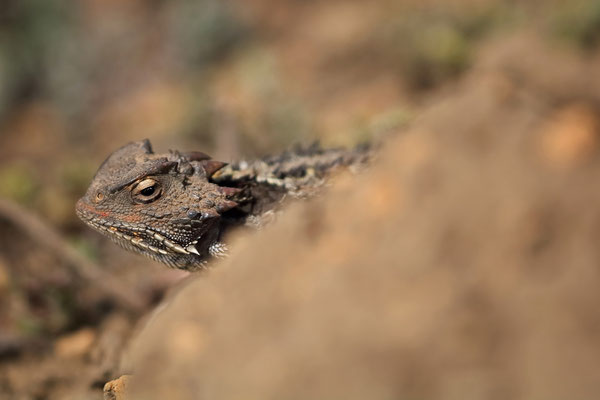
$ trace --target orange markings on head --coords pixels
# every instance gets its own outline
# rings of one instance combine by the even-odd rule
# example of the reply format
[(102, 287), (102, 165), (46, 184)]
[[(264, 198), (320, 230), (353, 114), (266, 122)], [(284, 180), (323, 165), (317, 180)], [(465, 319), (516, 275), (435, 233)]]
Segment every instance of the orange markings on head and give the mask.
[(92, 206), (87, 203), (83, 202), (79, 202), (79, 206), (82, 208), (86, 209), (86, 210), (98, 215), (102, 217), (108, 217), (110, 214), (110, 212), (102, 211), (100, 211), (96, 209)]
[[(111, 217), (115, 214), (108, 211), (102, 211), (95, 208), (91, 205), (87, 203), (81, 202), (80, 201), (79, 206), (94, 214), (98, 215), (100, 217)], [(142, 215), (120, 215), (119, 218), (124, 221), (133, 223), (137, 223), (142, 221)]]

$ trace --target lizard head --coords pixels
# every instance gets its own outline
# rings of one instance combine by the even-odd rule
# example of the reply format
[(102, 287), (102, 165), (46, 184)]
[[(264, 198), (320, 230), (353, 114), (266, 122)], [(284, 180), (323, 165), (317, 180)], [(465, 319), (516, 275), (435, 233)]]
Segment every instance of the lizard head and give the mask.
[(121, 246), (145, 255), (173, 267), (189, 270), (201, 268), (209, 256), (217, 254), (222, 247), (219, 242), (221, 213), (234, 207), (238, 204), (228, 198), (233, 190), (209, 182), (209, 177), (225, 165), (199, 152), (183, 154), (176, 152), (160, 155), (154, 154), (148, 140), (126, 144), (113, 153), (101, 164), (86, 193), (76, 204), (77, 215), (88, 225), (106, 235)]

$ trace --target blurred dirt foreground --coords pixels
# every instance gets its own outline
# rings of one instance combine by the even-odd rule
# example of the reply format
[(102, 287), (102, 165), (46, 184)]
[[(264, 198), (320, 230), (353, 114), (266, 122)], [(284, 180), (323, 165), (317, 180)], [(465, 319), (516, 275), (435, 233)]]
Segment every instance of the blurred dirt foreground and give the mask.
[(380, 158), (370, 171), (358, 177), (342, 176), (324, 198), (291, 207), (281, 220), (259, 234), (236, 238), (232, 256), (205, 275), (198, 276), (169, 300), (133, 342), (123, 370), (135, 371), (128, 385), (130, 399), (380, 399), (401, 398), (438, 399), (535, 399), (596, 398), (600, 390), (600, 290), (600, 208), (600, 165), (599, 148), (600, 60), (580, 59), (542, 45), (536, 38), (523, 34), (487, 46), (470, 74), (418, 119), (409, 130), (384, 145)]

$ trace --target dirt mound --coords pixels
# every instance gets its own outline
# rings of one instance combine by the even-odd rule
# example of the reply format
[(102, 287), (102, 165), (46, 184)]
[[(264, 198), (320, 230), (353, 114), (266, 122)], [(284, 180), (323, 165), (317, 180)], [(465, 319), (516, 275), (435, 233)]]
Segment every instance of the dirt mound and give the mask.
[[(238, 238), (233, 256), (210, 273), (191, 282), (154, 318), (131, 349), (135, 375), (131, 382), (134, 398), (152, 399), (243, 398), (342, 398), (346, 399), (433, 398), (456, 399), (483, 398), (595, 398), (600, 390), (600, 348), (597, 341), (600, 316), (599, 270), (600, 192), (599, 126), (597, 77), (587, 75), (591, 64), (546, 48), (523, 36), (490, 47), (478, 65), (455, 89), (422, 116), (410, 130), (389, 144), (372, 170), (358, 178), (342, 177), (325, 198), (292, 207), (281, 221), (256, 236)], [(559, 79), (570, 84), (544, 84)]]

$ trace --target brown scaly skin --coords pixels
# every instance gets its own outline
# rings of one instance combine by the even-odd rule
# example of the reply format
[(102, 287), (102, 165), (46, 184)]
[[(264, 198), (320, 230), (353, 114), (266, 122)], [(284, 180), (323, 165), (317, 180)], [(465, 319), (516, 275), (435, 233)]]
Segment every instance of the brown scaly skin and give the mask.
[(113, 152), (100, 167), (84, 197), (77, 202), (76, 213), (88, 225), (106, 235), (124, 248), (146, 255), (171, 267), (187, 270), (201, 269), (210, 257), (219, 257), (226, 253), (225, 245), (221, 242), (222, 236), (230, 227), (237, 225), (261, 225), (260, 218), (276, 207), (287, 194), (296, 197), (310, 197), (325, 181), (325, 175), (337, 166), (363, 165), (369, 157), (369, 151), (323, 150), (317, 147), (286, 152), (281, 155), (251, 162), (241, 162), (230, 165), (216, 161), (201, 152), (154, 154), (149, 141), (145, 140), (128, 144)]
[(221, 213), (234, 207), (238, 204), (227, 199), (227, 191), (215, 184), (209, 182), (207, 177), (225, 164), (209, 160), (208, 156), (201, 153), (182, 154), (175, 152), (164, 155), (153, 154), (149, 140), (127, 144), (117, 150), (101, 165), (84, 197), (78, 201), (76, 208), (78, 216), (90, 226), (103, 233), (123, 247), (143, 254), (172, 267), (191, 270), (200, 268), (209, 255), (218, 253), (219, 219)]

